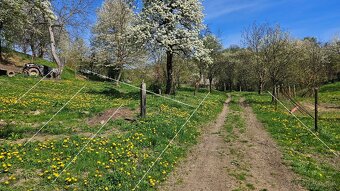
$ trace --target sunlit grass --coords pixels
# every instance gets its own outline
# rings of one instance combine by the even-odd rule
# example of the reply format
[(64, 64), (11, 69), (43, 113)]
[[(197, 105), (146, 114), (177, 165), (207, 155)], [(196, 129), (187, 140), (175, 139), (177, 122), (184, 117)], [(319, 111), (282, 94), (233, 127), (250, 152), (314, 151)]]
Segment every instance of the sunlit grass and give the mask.
[[(304, 186), (310, 190), (339, 190), (340, 180), (339, 166), (333, 161), (337, 161), (337, 157), (314, 136), (309, 132), (292, 116), (282, 107), (280, 105), (276, 111), (274, 106), (270, 103), (271, 97), (268, 95), (258, 95), (254, 93), (246, 93), (247, 100), (252, 106), (258, 117), (264, 124), (266, 128), (271, 134), (274, 139), (279, 143), (284, 154), (284, 158), (292, 167), (297, 174), (301, 176), (301, 181)], [(340, 149), (340, 129), (338, 128), (340, 124), (339, 119), (327, 119), (328, 114), (321, 118), (319, 124), (321, 131), (315, 134), (322, 140), (332, 149), (339, 153)], [(299, 118), (313, 131), (313, 119), (299, 115)]]
[[(1, 88), (0, 95), (0, 108), (1, 119), (7, 124), (0, 127), (2, 141), (0, 151), (0, 190), (53, 190), (57, 188), (67, 190), (131, 190), (136, 184), (157, 157), (195, 109), (154, 95), (148, 95), (147, 102), (147, 116), (144, 120), (138, 117), (139, 98), (138, 96), (139, 90), (121, 84), (119, 88), (110, 82), (91, 82), (80, 80), (44, 81), (35, 89), (18, 102), (18, 98), (34, 84), (39, 80), (37, 79), (18, 76), (14, 78), (0, 77)], [(225, 99), (225, 93), (215, 93), (210, 95), (176, 139), (175, 144), (169, 147), (160, 160), (154, 167), (140, 185), (140, 190), (154, 190), (166, 177), (172, 170), (180, 158), (185, 156), (186, 151), (189, 146), (195, 143), (201, 126), (214, 119), (221, 110)], [(121, 105), (136, 112), (133, 117), (136, 121), (132, 122), (121, 119), (109, 122), (94, 140), (90, 140), (84, 133), (95, 133), (102, 125), (88, 126), (87, 120), (109, 109), (116, 108)], [(12, 141), (26, 137), (30, 137), (47, 121), (85, 84), (86, 88), (78, 95), (41, 131), (39, 135), (49, 136), (56, 135), (61, 136), (47, 141), (32, 142), (25, 146)], [(205, 96), (207, 92), (202, 90), (195, 98), (191, 89), (178, 90), (177, 95), (172, 97), (196, 107)], [(89, 140), (90, 143), (64, 173), (60, 174), (61, 170), (65, 167)], [(52, 185), (53, 180), (58, 177), (57, 181)], [(112, 129), (116, 129), (117, 133), (112, 133)]]

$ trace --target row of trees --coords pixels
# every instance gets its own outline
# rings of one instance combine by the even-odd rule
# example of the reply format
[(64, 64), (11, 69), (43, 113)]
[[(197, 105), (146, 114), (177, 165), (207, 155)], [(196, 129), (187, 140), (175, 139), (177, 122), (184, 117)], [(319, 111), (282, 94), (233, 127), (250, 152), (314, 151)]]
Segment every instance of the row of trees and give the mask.
[(207, 62), (211, 62), (209, 55), (209, 50), (205, 48), (200, 34), (204, 27), (202, 23), (203, 19), (202, 6), (199, 0), (167, 0), (159, 1), (143, 0), (143, 9), (139, 12), (135, 10), (134, 2), (127, 0), (106, 0), (101, 8), (98, 12), (98, 20), (93, 30), (94, 36), (92, 45), (98, 61), (105, 66), (111, 68), (118, 82), (120, 80), (124, 67), (136, 67), (136, 63), (150, 63), (157, 62), (157, 54), (165, 55), (166, 59), (166, 84), (165, 93), (169, 94), (174, 92), (174, 57), (178, 55), (184, 58), (193, 58)]
[(278, 25), (272, 26), (265, 24), (254, 24), (245, 29), (243, 36), (242, 45), (224, 49), (220, 40), (206, 29), (203, 23), (202, 3), (198, 0), (162, 0), (158, 1), (144, 0), (142, 7), (133, 0), (105, 0), (97, 13), (97, 20), (92, 29), (92, 36), (90, 45), (77, 35), (77, 29), (81, 30), (88, 25), (88, 15), (87, 11), (92, 4), (92, 0), (61, 0), (55, 1), (43, 0), (39, 1), (17, 0), (1, 0), (2, 6), (0, 13), (0, 44), (21, 49), (25, 53), (30, 52), (33, 57), (48, 57), (56, 61), (60, 72), (65, 64), (76, 70), (80, 67), (106, 73), (117, 80), (130, 80), (134, 81), (149, 80), (155, 89), (164, 88), (167, 94), (174, 93), (177, 87), (184, 83), (191, 84), (197, 88), (207, 84), (211, 91), (215, 87), (219, 89), (234, 89), (257, 90), (261, 93), (266, 89), (280, 85), (292, 85), (310, 88), (317, 86), (321, 83), (329, 81), (339, 80), (340, 66), (340, 40), (335, 38), (332, 42), (321, 44), (314, 38), (307, 38), (300, 40), (292, 38), (289, 33)]
[(224, 62), (221, 67), (233, 66), (221, 73), (216, 73), (219, 83), (225, 82), (224, 76), (233, 76), (233, 79), (229, 78), (227, 82), (235, 84), (240, 88), (254, 90), (258, 90), (259, 94), (264, 90), (265, 86), (272, 87), (274, 92), (274, 87), (279, 85), (290, 86), (297, 86), (310, 90), (314, 87), (316, 87), (323, 83), (331, 81), (339, 80), (340, 76), (340, 56), (339, 52), (340, 44), (340, 39), (335, 38), (333, 41), (323, 44), (317, 41), (317, 39), (308, 37), (302, 40), (296, 39), (290, 36), (289, 32), (282, 29), (279, 25), (271, 26), (267, 24), (256, 24), (256, 23), (245, 29), (243, 36), (243, 48), (235, 47), (224, 50), (221, 54), (225, 57)]
[[(207, 62), (211, 62), (209, 55), (209, 50), (204, 47), (201, 32), (204, 27), (203, 23), (202, 3), (198, 0), (168, 0), (158, 1), (144, 0), (142, 9), (137, 11), (136, 0), (105, 0), (97, 15), (98, 19), (92, 31), (93, 35), (90, 49), (78, 38), (73, 39), (69, 37), (74, 33), (69, 29), (74, 29), (83, 20), (79, 19), (84, 13), (90, 1), (82, 0), (68, 0), (55, 1), (51, 4), (49, 0), (34, 1), (22, 0), (3, 0), (5, 5), (0, 17), (1, 26), (1, 39), (5, 40), (6, 45), (15, 45), (25, 52), (29, 49), (33, 57), (43, 57), (47, 54), (56, 62), (61, 73), (65, 63), (75, 61), (74, 55), (81, 55), (77, 63), (89, 60), (91, 66), (100, 67), (101, 70), (106, 70), (120, 82), (124, 68), (130, 68), (142, 63), (154, 63), (154, 55), (160, 53), (166, 55), (166, 94), (174, 93), (173, 85), (174, 81), (174, 55), (180, 55), (184, 58), (193, 58)], [(89, 49), (88, 53), (75, 51), (80, 45), (82, 50)], [(51, 50), (46, 53), (47, 48)]]
[[(143, 1), (144, 5), (140, 12), (135, 11), (134, 1), (122, 0), (106, 0), (98, 13), (98, 21), (94, 29), (93, 47), (96, 49), (95, 53), (105, 66), (111, 67), (110, 71), (115, 70), (116, 79), (120, 81), (124, 67), (131, 66), (129, 75), (125, 77), (133, 80), (133, 76), (140, 78), (150, 78), (151, 83), (156, 84), (156, 89), (161, 88), (162, 84), (166, 84), (165, 89), (166, 94), (173, 93), (181, 83), (190, 83), (196, 87), (207, 84), (210, 90), (215, 86), (220, 89), (239, 89), (256, 90), (261, 94), (265, 88), (273, 87), (281, 85), (306, 87), (310, 89), (328, 81), (338, 80), (340, 71), (339, 50), (339, 39), (335, 39), (331, 42), (324, 44), (320, 43), (314, 38), (306, 38), (302, 40), (295, 39), (286, 31), (278, 25), (272, 26), (265, 24), (254, 24), (245, 29), (243, 35), (242, 45), (224, 49), (219, 39), (207, 30), (204, 33), (202, 6), (198, 0), (186, 1), (171, 0), (157, 1)], [(144, 72), (139, 71), (142, 69), (140, 63), (144, 63)], [(131, 70), (140, 74), (135, 76)], [(132, 70), (135, 66), (138, 70)]]

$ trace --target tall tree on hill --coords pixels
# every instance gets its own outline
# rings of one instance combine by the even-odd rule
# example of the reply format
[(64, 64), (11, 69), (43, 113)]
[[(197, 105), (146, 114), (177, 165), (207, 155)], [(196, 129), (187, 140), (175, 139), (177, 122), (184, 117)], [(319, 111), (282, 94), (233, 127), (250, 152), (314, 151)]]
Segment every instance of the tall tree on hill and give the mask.
[(61, 61), (57, 53), (57, 51), (55, 35), (53, 28), (57, 19), (57, 18), (54, 12), (53, 13), (51, 2), (48, 0), (41, 0), (43, 1), (35, 2), (35, 5), (39, 8), (47, 26), (50, 38), (50, 42), (51, 52), (52, 56), (58, 67), (58, 72), (56, 77), (59, 79), (61, 79), (61, 75), (63, 71), (64, 65)]
[(207, 50), (205, 49), (202, 41), (200, 38), (200, 33), (204, 26), (202, 24), (204, 16), (202, 12), (203, 8), (201, 2), (198, 0), (161, 0), (157, 1), (151, 0), (143, 0), (144, 6), (140, 15), (140, 24), (137, 29), (139, 39), (143, 41), (148, 48), (153, 47), (159, 48), (166, 52), (167, 62), (166, 70), (167, 72), (166, 89), (165, 93), (169, 94), (173, 93), (173, 59), (175, 54), (180, 52), (187, 56), (202, 57), (207, 54)]

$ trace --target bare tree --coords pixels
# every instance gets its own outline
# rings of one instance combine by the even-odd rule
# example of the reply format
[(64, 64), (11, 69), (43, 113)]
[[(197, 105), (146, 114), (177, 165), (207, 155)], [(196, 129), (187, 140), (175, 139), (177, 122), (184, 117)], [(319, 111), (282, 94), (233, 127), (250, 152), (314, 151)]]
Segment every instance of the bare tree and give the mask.
[(243, 43), (252, 53), (253, 67), (258, 79), (258, 93), (261, 94), (263, 90), (265, 81), (266, 71), (266, 64), (263, 60), (262, 49), (263, 51), (264, 41), (265, 37), (268, 30), (268, 25), (266, 24), (259, 25), (255, 23), (252, 24), (252, 25), (245, 29), (245, 30), (242, 35), (243, 39)]
[(282, 84), (285, 78), (287, 78), (289, 68), (294, 60), (294, 50), (288, 33), (282, 30), (278, 24), (277, 26), (268, 28), (263, 44), (263, 61), (267, 64), (268, 70), (268, 75), (272, 85), (273, 89), (273, 93), (275, 94), (275, 87)]

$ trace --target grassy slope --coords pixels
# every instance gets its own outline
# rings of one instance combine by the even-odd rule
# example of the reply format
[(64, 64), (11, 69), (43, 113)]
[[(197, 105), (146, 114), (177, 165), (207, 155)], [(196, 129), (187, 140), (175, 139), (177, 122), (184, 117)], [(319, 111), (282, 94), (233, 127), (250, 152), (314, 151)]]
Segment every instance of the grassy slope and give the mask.
[[(71, 160), (81, 148), (89, 139), (78, 134), (80, 133), (95, 132), (100, 128), (100, 124), (92, 128), (86, 123), (87, 119), (96, 115), (101, 112), (111, 108), (116, 108), (121, 104), (128, 108), (137, 109), (139, 104), (138, 90), (126, 86), (114, 87), (112, 83), (82, 81), (68, 79), (60, 81), (45, 80), (16, 104), (17, 98), (36, 83), (38, 79), (20, 76), (12, 78), (0, 76), (0, 119), (6, 122), (6, 126), (0, 127), (0, 136), (4, 139), (10, 140), (31, 136), (63, 106), (82, 86), (86, 85), (85, 89), (73, 100), (43, 129), (39, 135), (64, 135), (68, 137), (50, 141), (30, 143), (26, 146), (9, 142), (1, 144), (0, 153), (0, 190), (25, 190), (29, 189), (42, 190), (54, 190), (51, 184), (59, 188), (85, 190), (131, 190), (181, 126), (194, 109), (154, 96), (148, 95), (148, 118), (140, 119), (133, 123), (122, 120), (111, 121), (108, 125), (103, 128), (102, 132), (111, 132), (107, 137), (96, 137), (62, 175), (58, 174)], [(199, 132), (199, 127), (215, 118), (221, 110), (225, 95), (220, 93), (211, 94), (205, 103), (197, 112), (176, 139), (175, 144), (168, 149), (140, 185), (141, 190), (153, 190), (167, 175), (173, 168), (179, 158), (183, 157), (188, 146), (194, 144)], [(203, 99), (207, 92), (203, 91), (195, 98), (191, 90), (186, 89), (178, 92), (175, 98), (195, 106)], [(59, 176), (56, 183), (52, 184), (53, 179)], [(116, 133), (112, 133), (113, 128), (119, 131)]]
[[(317, 139), (310, 133), (294, 118), (280, 106), (278, 106), (278, 111), (270, 102), (271, 99), (269, 95), (262, 95), (260, 96), (254, 93), (245, 93), (247, 100), (252, 106), (257, 116), (265, 125), (267, 129), (277, 141), (281, 147), (284, 154), (284, 157), (291, 166), (295, 172), (301, 176), (303, 185), (310, 190), (333, 190), (331, 191), (340, 190), (340, 178), (339, 159)], [(321, 113), (322, 118), (320, 120), (321, 132), (317, 134), (328, 146), (339, 153), (340, 149), (340, 124), (339, 113), (340, 112), (332, 112)], [(323, 86), (320, 91), (320, 100), (322, 103), (339, 104), (340, 83)], [(313, 120), (308, 117), (300, 116), (298, 117), (312, 129), (313, 125)], [(302, 98), (299, 100), (311, 101), (311, 99), (306, 98)]]
[[(5, 51), (6, 53), (6, 60), (7, 60), (14, 65), (19, 66), (17, 67), (22, 67), (24, 64), (33, 62), (33, 63), (45, 65), (51, 67), (56, 68), (57, 66), (55, 63), (44, 59), (39, 58), (35, 58), (32, 62), (32, 60), (31, 56), (23, 53), (11, 50), (12, 51), (10, 51), (6, 49)], [(75, 78), (74, 71), (66, 66), (62, 75), (62, 78), (65, 79), (73, 79)]]

